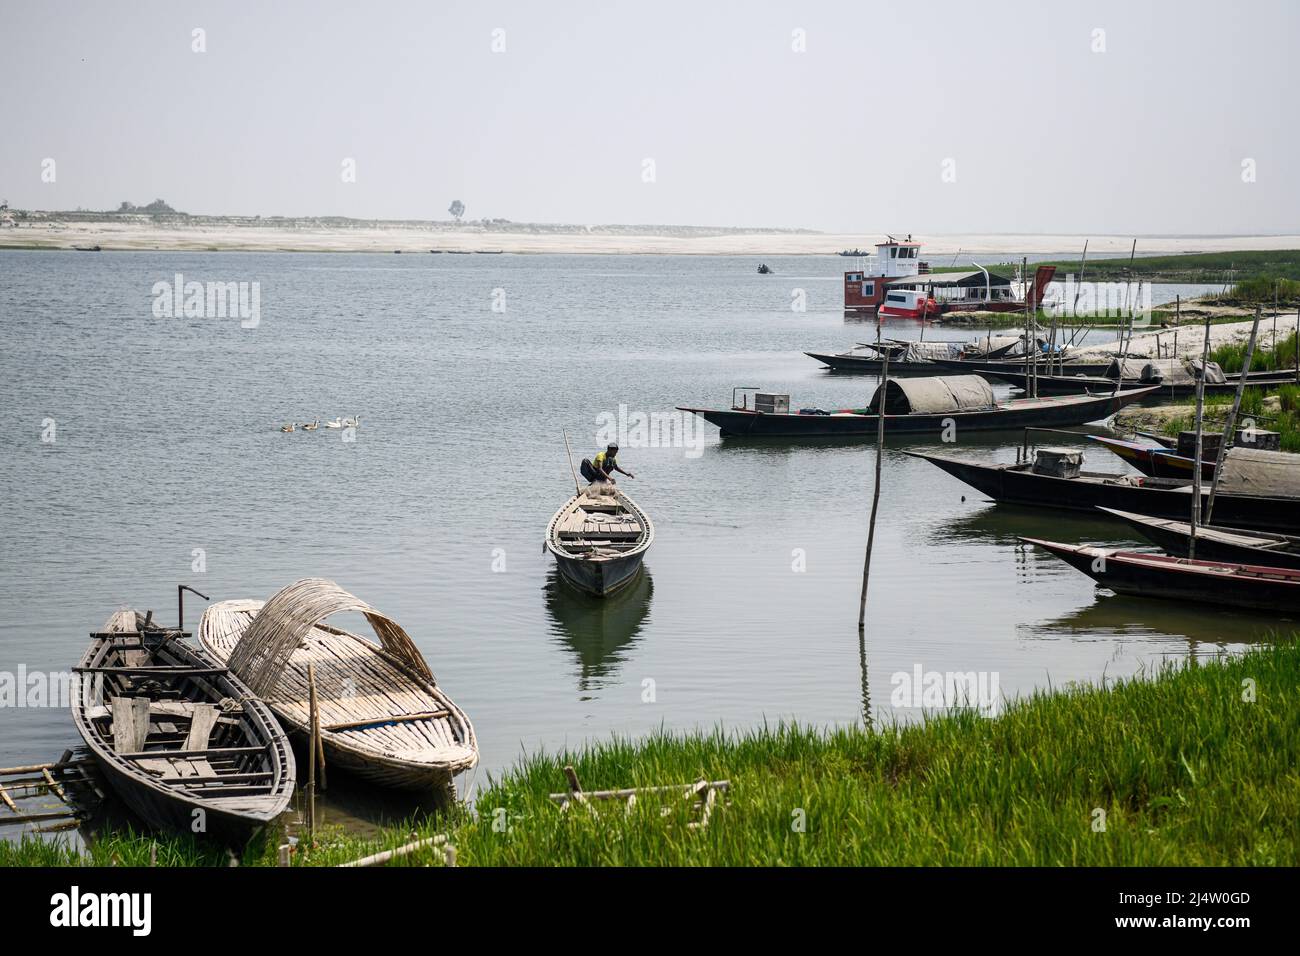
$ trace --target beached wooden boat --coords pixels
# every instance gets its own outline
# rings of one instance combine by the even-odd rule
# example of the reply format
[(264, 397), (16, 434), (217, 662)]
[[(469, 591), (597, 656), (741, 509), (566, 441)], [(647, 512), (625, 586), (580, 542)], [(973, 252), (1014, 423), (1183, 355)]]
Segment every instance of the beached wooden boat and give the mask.
[[(1191, 478), (1193, 471), (1193, 458), (1180, 455), (1165, 444), (1149, 439), (1134, 440), (1118, 439), (1102, 436), (1090, 435), (1089, 437), (1144, 474), (1154, 477), (1175, 478)], [(1210, 455), (1210, 460), (1202, 459), (1202, 477), (1211, 480), (1215, 471), (1214, 455)]]
[[(1034, 377), (1038, 395), (1055, 395), (1088, 393), (1097, 394), (1115, 389), (1115, 375), (1071, 375), (1043, 374), (1045, 367)], [(1194, 397), (1197, 389), (1196, 379), (1189, 377), (1173, 381), (1148, 380), (1126, 376), (1125, 387), (1159, 385), (1158, 390), (1149, 396), (1149, 400)], [(1294, 373), (1252, 372), (1246, 381), (1247, 387), (1275, 387), (1298, 382)], [(1022, 367), (1018, 369), (985, 370), (978, 373), (1025, 391), (1029, 378)], [(1226, 375), (1221, 381), (1206, 381), (1205, 395), (1234, 394), (1240, 379), (1239, 375)]]
[[(1072, 477), (1061, 477), (1039, 468), (1036, 461), (1013, 464), (992, 464), (951, 457), (904, 452), (930, 462), (998, 502), (1086, 511), (1108, 508), (1160, 517), (1190, 520), (1192, 481), (1083, 471)], [(1300, 458), (1285, 453), (1233, 448), (1227, 451), (1212, 514), (1216, 521), (1230, 527), (1300, 533)], [(1202, 490), (1202, 501), (1209, 497), (1208, 482)]]
[[(969, 358), (935, 359), (934, 363), (943, 369), (942, 374), (947, 374), (1024, 373), (1026, 363), (1025, 356), (1015, 358)], [(1070, 377), (1082, 375), (1100, 377), (1105, 375), (1112, 360), (1089, 361), (1050, 359), (1050, 367), (1059, 375)], [(1049, 373), (1049, 356), (1043, 355), (1039, 362), (1039, 372)]]
[[(1199, 559), (1300, 569), (1300, 536), (1288, 535), (1212, 525), (1196, 527), (1196, 555)], [(1104, 512), (1126, 522), (1141, 535), (1172, 555), (1186, 557), (1190, 551), (1190, 522), (1149, 516), (1102, 507)]]
[(934, 376), (943, 372), (930, 359), (935, 356), (948, 357), (961, 350), (958, 343), (946, 342), (915, 342), (891, 339), (876, 343), (860, 343), (847, 352), (833, 354), (806, 352), (805, 354), (826, 366), (829, 371), (839, 373), (880, 375), (884, 369), (885, 355), (889, 357), (889, 375), (903, 377)]
[(112, 614), (102, 631), (91, 634), (92, 642), (75, 670), (82, 685), (72, 704), (73, 721), (108, 783), (131, 811), (152, 827), (210, 836), (236, 849), (288, 808), (295, 786), (295, 762), (287, 737), (268, 707), (226, 669), (186, 643), (184, 631), (160, 628), (133, 610)]
[(615, 592), (636, 578), (654, 536), (653, 526), (648, 516), (617, 486), (606, 482), (594, 482), (566, 502), (550, 520), (546, 534), (546, 548), (555, 557), (560, 575), (573, 586), (588, 594), (602, 596)]
[(1066, 427), (1101, 420), (1146, 395), (1151, 389), (1132, 389), (1102, 396), (1073, 396), (996, 400), (987, 381), (977, 375), (892, 379), (877, 388), (867, 408), (835, 410), (805, 409), (795, 413), (775, 413), (735, 406), (728, 410), (678, 407), (698, 415), (719, 428), (723, 436), (772, 437), (844, 436), (851, 435), (876, 436), (878, 429), (878, 412), (883, 400), (886, 433), (925, 435), (938, 440), (976, 430), (1022, 429), (1026, 427)]
[[(440, 689), (419, 650), (400, 624), (325, 579), (304, 579), (288, 586), (266, 601), (240, 600), (211, 604), (202, 618), (198, 636), (204, 648), (261, 694), (290, 732), (305, 739), (311, 732), (308, 665), (314, 673), (326, 767), (340, 768), (382, 786), (408, 790), (448, 786), (454, 775), (477, 764), (477, 741), (468, 716)], [(380, 640), (376, 643), (328, 624), (325, 619), (342, 612), (361, 612)]]
[(1023, 541), (1046, 550), (1095, 580), (1099, 585), (1124, 594), (1252, 609), (1292, 615), (1300, 612), (1300, 570), (1186, 558), (1061, 543), (1025, 537)]

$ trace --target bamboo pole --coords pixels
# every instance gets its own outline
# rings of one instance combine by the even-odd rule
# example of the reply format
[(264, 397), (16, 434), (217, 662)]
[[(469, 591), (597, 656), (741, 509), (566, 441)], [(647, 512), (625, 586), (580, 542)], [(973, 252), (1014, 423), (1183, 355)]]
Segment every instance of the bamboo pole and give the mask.
[(316, 822), (315, 815), (317, 751), (316, 739), (319, 725), (317, 707), (316, 687), (314, 679), (314, 664), (308, 663), (309, 705), (309, 741), (308, 746), (309, 756), (308, 795), (308, 827), (309, 839), (314, 840), (315, 826)]
[[(575, 484), (575, 490), (577, 494), (581, 495), (582, 491), (574, 465), (569, 442), (567, 435), (567, 430), (562, 430), (568, 459)], [(733, 396), (733, 404), (734, 402), (734, 394)]]
[(1201, 507), (1203, 428), (1205, 365), (1208, 359), (1210, 332), (1210, 318), (1208, 314), (1205, 320), (1201, 370), (1197, 383), (1194, 426), (1195, 434), (1191, 509), (1189, 539), (1189, 557), (1195, 560), (1196, 532), (1200, 517)]
[[(1215, 467), (1205, 513), (1205, 525), (1212, 524), (1212, 516), (1219, 479), (1227, 447), (1235, 433), (1236, 421), (1247, 380), (1247, 373), (1251, 366), (1255, 349), (1261, 316), (1261, 308), (1257, 305), (1255, 315), (1244, 361), (1243, 372), (1238, 382), (1233, 402), (1226, 420), (1223, 434), (1217, 451)], [(1199, 473), (1201, 466), (1199, 459), (1194, 466)], [(1276, 348), (1276, 336), (1274, 342)]]
[(868, 590), (870, 568), (880, 493), (884, 447), (887, 388), (889, 380), (889, 354), (885, 353), (882, 365), (882, 377), (878, 392), (879, 400), (877, 411), (878, 424), (876, 466), (872, 505), (869, 523), (869, 531), (864, 563), (858, 623), (859, 632), (863, 632), (865, 625), (865, 613)]

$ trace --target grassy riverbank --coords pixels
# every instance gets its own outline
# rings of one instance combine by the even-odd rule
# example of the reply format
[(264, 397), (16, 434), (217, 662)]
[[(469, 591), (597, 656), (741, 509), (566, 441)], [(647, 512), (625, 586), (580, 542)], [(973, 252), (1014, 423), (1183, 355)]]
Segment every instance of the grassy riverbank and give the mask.
[[(1300, 775), (1293, 758), (1300, 749), (1300, 648), (1290, 641), (1204, 664), (1169, 665), (1156, 674), (1097, 687), (1065, 687), (1012, 704), (995, 720), (967, 712), (933, 718), (916, 726), (824, 732), (795, 727), (766, 728), (742, 734), (657, 735), (638, 742), (615, 740), (575, 753), (529, 758), (494, 784), (477, 800), (477, 814), (392, 829), (376, 840), (322, 835), (314, 848), (299, 844), (293, 865), (331, 865), (437, 833), (449, 832), (459, 865), (1293, 865), (1300, 863)], [(588, 790), (686, 782), (699, 778), (731, 780), (730, 798), (703, 830), (687, 826), (696, 814), (680, 799), (643, 798), (629, 813), (618, 803), (603, 803), (598, 817), (577, 806), (562, 815), (546, 794), (565, 790), (563, 765), (572, 764)], [(0, 846), (0, 865), (73, 863), (148, 865), (153, 838), (120, 836), (96, 842), (87, 859), (48, 845)], [(159, 842), (158, 865), (224, 865), (228, 858), (187, 838)], [(275, 837), (247, 851), (244, 864), (274, 864)], [(430, 849), (401, 859), (403, 864), (441, 864), (442, 850)]]
[[(1105, 259), (1090, 259), (1085, 263), (1084, 278), (1090, 281), (1124, 281), (1129, 278), (1159, 282), (1209, 284), (1268, 279), (1300, 280), (1300, 250), (1273, 250), (1269, 251), (1240, 251), (1133, 257), (1131, 268), (1128, 256)], [(1076, 259), (1036, 261), (1030, 265), (1055, 264), (1062, 279), (1067, 272), (1079, 278), (1080, 260)], [(1019, 261), (987, 266), (994, 273), (1009, 275), (1019, 266)], [(938, 267), (935, 271), (963, 271), (970, 266)], [(1270, 282), (1266, 290), (1271, 299), (1272, 286)]]

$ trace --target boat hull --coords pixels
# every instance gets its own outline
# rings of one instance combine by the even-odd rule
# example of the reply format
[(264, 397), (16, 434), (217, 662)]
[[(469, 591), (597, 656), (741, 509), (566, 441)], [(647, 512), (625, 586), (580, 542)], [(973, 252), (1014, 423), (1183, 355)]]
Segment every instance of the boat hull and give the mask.
[[(967, 431), (1018, 430), (1027, 427), (1063, 427), (1080, 425), (1106, 418), (1145, 395), (1148, 390), (1130, 390), (1107, 396), (1076, 396), (1063, 399), (1028, 399), (1003, 403), (991, 409), (931, 414), (885, 415), (885, 433), (927, 436), (938, 442)], [(719, 428), (723, 436), (765, 437), (875, 436), (878, 432), (878, 416), (873, 414), (837, 414), (829, 415), (769, 414), (743, 409), (718, 410), (678, 407), (683, 411), (693, 412)]]
[[(884, 366), (883, 360), (853, 356), (806, 352), (805, 354), (826, 366), (830, 371), (840, 373), (882, 375)], [(933, 363), (927, 362), (890, 362), (889, 373), (891, 377), (917, 377), (932, 376), (941, 371)]]
[[(1024, 466), (989, 465), (939, 456), (908, 453), (928, 461), (997, 502), (1091, 512), (1099, 508), (1125, 511), (1165, 518), (1190, 518), (1191, 493), (1185, 484), (1169, 483), (1154, 485), (1110, 484), (1103, 480), (1123, 477), (1115, 475), (1085, 475), (1075, 478), (1062, 478), (1034, 473)], [(1215, 499), (1214, 515), (1216, 522), (1233, 527), (1269, 531), (1300, 532), (1300, 499), (1293, 499), (1218, 493)], [(1203, 499), (1208, 497), (1208, 487), (1202, 490)]]
[(634, 581), (641, 570), (644, 558), (644, 551), (630, 556), (597, 561), (570, 558), (557, 555), (557, 568), (562, 579), (573, 587), (589, 595), (603, 597), (619, 591)]
[[(1166, 447), (1150, 445), (1098, 436), (1088, 436), (1147, 476), (1190, 480), (1193, 473), (1192, 458), (1178, 455)], [(1215, 470), (1215, 462), (1202, 460), (1202, 478), (1212, 480)]]
[[(1017, 359), (1003, 360), (947, 359), (932, 359), (934, 364), (956, 374), (993, 374), (1006, 373), (1010, 375), (1024, 374), (1026, 360), (1022, 357)], [(1062, 375), (1067, 377), (1078, 376), (1102, 377), (1110, 367), (1110, 361), (1102, 363), (1072, 362), (1066, 361), (1063, 366), (1053, 363), (1053, 367), (1060, 369)], [(1040, 363), (1040, 370), (1046, 372), (1048, 359), (1044, 358)]]
[[(1249, 546), (1206, 535), (1206, 531), (1248, 533), (1243, 529), (1228, 529), (1217, 525), (1209, 529), (1198, 529), (1196, 541), (1196, 558), (1201, 559), (1242, 564), (1263, 565), (1300, 570), (1300, 553)], [(1110, 514), (1126, 522), (1139, 534), (1168, 553), (1180, 557), (1188, 557), (1190, 552), (1188, 533), (1189, 523), (1180, 523), (1175, 527), (1167, 527), (1147, 516), (1111, 510)]]
[[(1088, 392), (1095, 394), (1114, 389), (1114, 381), (1103, 376), (1070, 374), (1060, 375), (1039, 373), (1036, 377), (1037, 394), (1044, 395), (1078, 394)], [(1195, 381), (1161, 385), (1150, 396), (1151, 400), (1194, 397), (1196, 393)], [(977, 374), (1025, 390), (1028, 377), (1021, 366), (1021, 370), (980, 370)], [(1270, 387), (1297, 383), (1294, 376), (1251, 377), (1247, 382), (1247, 387)], [(1239, 385), (1236, 379), (1221, 383), (1206, 383), (1205, 394), (1233, 394)], [(1128, 381), (1127, 387), (1141, 387), (1155, 383)]]
[(1300, 613), (1300, 572), (1250, 565), (1185, 559), (1070, 545), (1030, 538), (1020, 539), (1044, 549), (1095, 580), (1098, 584), (1119, 593), (1288, 614)]

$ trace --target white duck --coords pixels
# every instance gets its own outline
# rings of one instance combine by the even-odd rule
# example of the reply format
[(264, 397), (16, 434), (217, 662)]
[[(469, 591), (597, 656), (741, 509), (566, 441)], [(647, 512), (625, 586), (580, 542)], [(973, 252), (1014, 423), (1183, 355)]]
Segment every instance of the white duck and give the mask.
[(304, 423), (301, 428), (306, 431), (313, 431), (318, 429), (320, 425), (320, 420), (316, 419), (313, 423)]
[(337, 429), (343, 427), (344, 424), (341, 419), (336, 417), (335, 419), (325, 423), (325, 427), (328, 429)]
[(361, 419), (361, 415), (354, 415), (354, 417), (350, 419), (345, 419), (342, 423), (344, 427), (358, 427)]

